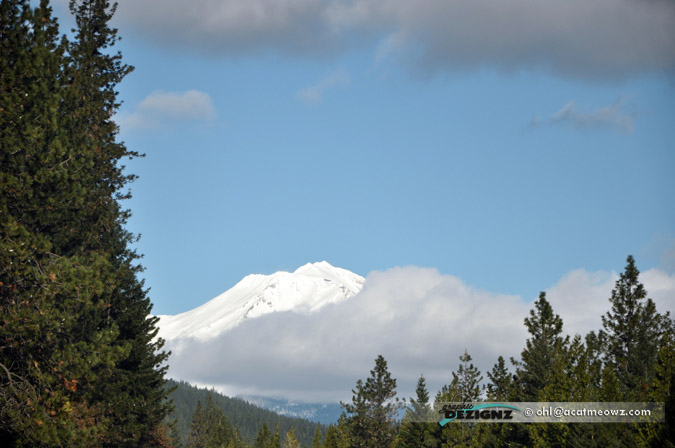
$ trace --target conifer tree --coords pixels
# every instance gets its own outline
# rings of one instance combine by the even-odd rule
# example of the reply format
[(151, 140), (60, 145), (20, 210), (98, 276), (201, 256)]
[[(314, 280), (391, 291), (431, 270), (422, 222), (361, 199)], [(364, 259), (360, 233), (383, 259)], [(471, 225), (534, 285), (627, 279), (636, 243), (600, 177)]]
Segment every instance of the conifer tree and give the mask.
[(542, 292), (530, 312), (530, 316), (524, 320), (526, 326), (530, 335), (526, 342), (526, 348), (521, 352), (521, 361), (513, 361), (516, 366), (516, 375), (518, 391), (517, 396), (520, 401), (535, 401), (547, 398), (541, 396), (540, 392), (549, 381), (554, 361), (557, 356), (563, 357), (566, 352), (570, 337), (562, 337), (563, 321), (553, 310), (546, 298), (546, 294)]
[(324, 448), (338, 448), (338, 439), (337, 430), (335, 426), (333, 425), (329, 425), (328, 429), (327, 429), (325, 441)]
[(188, 448), (206, 448), (226, 446), (234, 437), (234, 432), (232, 427), (220, 408), (215, 405), (210, 394), (207, 397), (206, 404), (202, 408), (201, 401), (198, 401), (197, 407), (192, 418), (190, 437), (188, 443)]
[(286, 433), (284, 441), (284, 448), (301, 448), (300, 442), (298, 441), (294, 431), (291, 427), (287, 433)]
[(414, 448), (419, 447), (434, 447), (438, 446), (438, 441), (435, 435), (437, 425), (433, 411), (429, 402), (430, 397), (426, 385), (426, 380), (422, 374), (417, 382), (416, 393), (416, 398), (410, 398), (410, 404), (402, 421), (397, 444), (398, 447)]
[(263, 424), (259, 431), (254, 443), (253, 448), (271, 448), (272, 444), (272, 435), (267, 424), (263, 422)]
[[(437, 393), (436, 402), (457, 402), (474, 403), (480, 400), (482, 376), (478, 368), (471, 363), (472, 359), (467, 350), (459, 357), (460, 363), (457, 372), (452, 371), (452, 380), (450, 384), (445, 386)], [(444, 426), (440, 432), (441, 447), (452, 446), (468, 446), (472, 444), (476, 444), (480, 445), (484, 440), (485, 436), (477, 426), (461, 423), (452, 423)]]
[(321, 430), (319, 426), (317, 426), (317, 427), (314, 434), (312, 444), (312, 448), (322, 448), (322, 435)]
[(130, 197), (129, 192), (120, 191), (136, 176), (123, 174), (120, 159), (140, 156), (137, 152), (128, 150), (125, 145), (117, 140), (118, 128), (112, 118), (118, 107), (116, 85), (133, 69), (123, 63), (120, 52), (110, 54), (118, 39), (116, 30), (108, 25), (117, 8), (106, 0), (71, 0), (70, 7), (76, 21), (75, 40), (68, 45), (68, 58), (65, 74), (68, 83), (67, 100), (63, 118), (70, 145), (85, 150), (75, 156), (84, 159), (91, 168), (85, 173), (81, 173), (79, 182), (88, 184), (88, 205), (79, 211), (80, 221), (86, 223), (70, 231), (80, 239), (69, 245), (77, 247), (88, 247), (105, 252), (116, 272), (116, 286), (105, 298), (109, 311), (105, 321), (113, 321), (120, 330), (114, 346), (128, 348), (128, 355), (116, 365), (109, 378), (100, 381), (92, 399), (109, 402), (108, 412), (116, 428), (109, 441), (111, 445), (131, 443), (151, 446), (164, 417), (169, 410), (164, 385), (165, 362), (168, 355), (160, 350), (164, 341), (155, 340), (157, 318), (149, 316), (152, 305), (138, 276), (142, 269), (137, 263), (139, 256), (130, 247), (136, 238), (123, 227), (131, 213), (120, 208), (119, 201)]
[(279, 424), (277, 424), (274, 435), (272, 437), (271, 444), (271, 448), (281, 448), (281, 441), (280, 428)]
[(622, 397), (626, 400), (646, 400), (654, 374), (659, 346), (659, 342), (663, 334), (672, 324), (669, 315), (663, 316), (658, 313), (652, 300), (647, 297), (647, 292), (639, 281), (639, 273), (633, 257), (629, 255), (625, 269), (618, 279), (610, 297), (611, 309), (602, 318), (604, 334), (606, 338), (606, 360), (615, 370)]
[(396, 396), (396, 379), (392, 378), (388, 370), (386, 361), (380, 354), (375, 362), (375, 366), (365, 384), (361, 380), (357, 381), (356, 388), (353, 392), (352, 404), (341, 404), (349, 415), (348, 420), (352, 446), (359, 447), (382, 447), (390, 445), (395, 435), (394, 424), (397, 413), (404, 405)]
[(62, 75), (63, 65), (63, 48), (58, 39), (58, 24), (52, 16), (48, 0), (44, 0), (32, 10), (28, 1), (3, 1), (0, 7), (0, 69), (0, 127), (3, 131), (0, 139), (0, 322), (0, 432), (5, 446), (92, 446), (102, 444), (112, 423), (104, 416), (104, 404), (87, 399), (90, 386), (128, 352), (127, 347), (112, 347), (111, 343), (118, 334), (117, 324), (98, 325), (107, 313), (100, 298), (114, 283), (115, 273), (109, 259), (100, 253), (86, 248), (76, 251), (63, 250), (62, 236), (70, 223), (77, 221), (76, 207), (87, 201), (82, 189), (73, 184), (73, 176), (86, 166), (70, 159), (70, 153), (78, 150), (69, 147), (63, 131), (60, 112), (64, 103)]
[(512, 377), (509, 373), (505, 365), (505, 361), (503, 357), (499, 355), (497, 362), (491, 371), (487, 373), (489, 381), (486, 388), (487, 397), (488, 401), (508, 401), (512, 393)]
[(117, 108), (115, 86), (129, 70), (118, 55), (107, 56), (107, 48), (116, 41), (115, 32), (106, 26), (114, 10), (104, 1), (86, 1), (70, 4), (78, 23), (74, 42), (61, 39), (47, 0), (32, 10), (28, 1), (8, 0), (0, 5), (1, 54), (0, 105), (0, 239), (3, 249), (0, 254), (0, 362), (4, 375), (0, 375), (0, 432), (7, 446), (110, 446), (129, 445), (160, 446), (168, 443), (162, 420), (168, 411), (161, 364), (166, 358), (159, 342), (153, 342), (156, 319), (147, 319), (151, 304), (137, 277), (136, 255), (129, 247), (134, 237), (123, 228), (130, 213), (121, 209), (118, 201), (128, 196), (120, 191), (133, 177), (124, 174), (120, 159), (135, 155), (116, 140), (117, 128), (111, 117)]

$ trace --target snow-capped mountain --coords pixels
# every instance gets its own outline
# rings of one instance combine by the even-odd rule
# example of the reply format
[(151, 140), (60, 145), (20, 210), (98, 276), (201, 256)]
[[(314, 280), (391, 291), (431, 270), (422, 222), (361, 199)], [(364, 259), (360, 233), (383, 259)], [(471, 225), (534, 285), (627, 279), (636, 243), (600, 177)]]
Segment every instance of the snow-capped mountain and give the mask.
[(347, 270), (335, 267), (324, 261), (316, 263), (309, 263), (292, 272), (279, 272), (269, 275), (252, 274), (245, 277), (232, 288), (197, 308), (177, 315), (160, 315), (158, 336), (169, 342), (174, 339), (193, 338), (204, 340), (213, 338), (233, 328), (246, 319), (253, 319), (269, 313), (281, 311), (292, 311), (302, 313), (313, 313), (328, 304), (341, 302), (357, 294), (363, 288), (364, 278)]

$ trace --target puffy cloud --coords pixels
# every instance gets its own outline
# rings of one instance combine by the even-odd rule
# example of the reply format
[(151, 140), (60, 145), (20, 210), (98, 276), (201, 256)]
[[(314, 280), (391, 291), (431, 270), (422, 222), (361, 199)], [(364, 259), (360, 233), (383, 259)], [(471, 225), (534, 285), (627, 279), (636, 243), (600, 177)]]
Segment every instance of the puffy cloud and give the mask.
[(317, 103), (321, 101), (325, 91), (331, 88), (349, 86), (351, 79), (348, 71), (343, 68), (339, 68), (334, 71), (314, 84), (303, 89), (298, 92), (298, 98), (308, 104)]
[[(217, 55), (246, 53), (260, 50), (319, 56), (355, 45), (369, 48), (384, 36), (406, 36), (408, 60), (416, 67), (433, 72), (472, 69), (488, 66), (505, 70), (544, 69), (560, 75), (587, 78), (617, 78), (654, 71), (672, 71), (675, 66), (675, 3), (668, 0), (570, 0), (560, 2), (533, 2), (529, 0), (429, 0), (422, 2), (403, 0), (190, 0), (146, 0), (142, 2), (121, 0), (118, 15), (120, 24), (165, 46), (179, 46)], [(387, 40), (377, 51), (377, 59), (394, 43), (401, 43)]]
[(153, 92), (140, 102), (135, 111), (127, 115), (121, 114), (117, 119), (122, 129), (150, 129), (158, 127), (160, 124), (189, 123), (204, 121), (209, 121), (215, 118), (216, 112), (212, 99), (208, 94), (197, 90), (190, 90), (183, 92), (167, 92), (158, 90)]
[[(381, 353), (389, 363), (390, 371), (398, 379), (399, 391), (404, 396), (412, 396), (417, 378), (423, 372), (432, 394), (451, 379), (451, 371), (457, 368), (459, 356), (467, 349), (483, 373), (490, 369), (499, 355), (518, 357), (528, 336), (523, 321), (533, 304), (518, 297), (487, 292), (468, 286), (457, 277), (441, 274), (432, 269), (405, 267), (370, 273), (361, 293), (342, 303), (326, 306), (314, 314), (306, 315), (292, 312), (276, 313), (247, 321), (216, 338), (205, 342), (186, 340), (174, 342), (169, 375), (199, 384), (214, 386), (231, 395), (240, 394), (273, 395), (308, 401), (348, 400), (356, 379), (366, 378), (376, 356)], [(585, 334), (588, 330), (600, 328), (600, 316), (609, 309), (608, 299), (617, 277), (616, 273), (577, 270), (568, 274), (547, 292), (554, 309), (564, 320), (566, 332)], [(675, 277), (656, 270), (643, 272), (642, 279), (661, 312), (675, 308)]]
[(568, 102), (567, 104), (549, 118), (544, 120), (538, 119), (533, 120), (530, 127), (535, 128), (544, 125), (561, 125), (568, 126), (574, 129), (579, 130), (611, 129), (629, 133), (634, 130), (635, 122), (635, 118), (633, 114), (628, 114), (623, 111), (624, 105), (623, 101), (619, 100), (614, 104), (598, 108), (591, 112), (583, 112), (579, 110), (573, 101)]

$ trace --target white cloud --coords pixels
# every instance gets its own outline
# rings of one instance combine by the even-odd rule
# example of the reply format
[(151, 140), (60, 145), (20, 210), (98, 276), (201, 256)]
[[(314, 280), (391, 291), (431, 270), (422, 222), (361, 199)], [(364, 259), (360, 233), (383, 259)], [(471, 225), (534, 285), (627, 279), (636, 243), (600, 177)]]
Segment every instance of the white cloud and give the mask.
[(611, 129), (626, 133), (633, 132), (635, 124), (635, 115), (624, 112), (624, 100), (620, 100), (611, 105), (598, 108), (591, 112), (581, 112), (573, 101), (569, 102), (547, 119), (543, 120), (538, 118), (532, 121), (529, 127), (534, 128), (544, 125), (559, 125), (568, 126), (574, 129), (583, 131), (588, 130), (607, 129)]
[(669, 0), (569, 0), (561, 2), (520, 0), (429, 0), (422, 2), (403, 0), (228, 0), (148, 0), (142, 1), (121, 0), (117, 18), (122, 27), (167, 46), (184, 48), (219, 55), (269, 51), (323, 57), (327, 54), (354, 46), (373, 48), (384, 35), (407, 35), (410, 46), (409, 62), (420, 69), (434, 72), (472, 69), (487, 66), (505, 70), (542, 69), (559, 75), (581, 78), (617, 78), (657, 71), (672, 72), (675, 67), (675, 3)]
[(326, 90), (337, 87), (344, 87), (350, 85), (351, 79), (348, 71), (343, 68), (339, 68), (334, 71), (314, 84), (303, 89), (298, 92), (298, 98), (308, 104), (313, 104), (321, 101)]
[[(247, 321), (216, 339), (206, 342), (184, 341), (183, 347), (173, 346), (174, 353), (170, 361), (170, 376), (217, 387), (231, 394), (251, 394), (276, 395), (309, 401), (348, 400), (356, 379), (366, 377), (378, 353), (384, 356), (403, 396), (412, 396), (417, 378), (423, 372), (432, 394), (451, 379), (451, 371), (457, 368), (459, 357), (466, 348), (484, 373), (492, 367), (498, 356), (519, 356), (527, 337), (523, 321), (532, 306), (532, 297), (526, 302), (519, 297), (487, 292), (470, 287), (454, 276), (440, 274), (434, 269), (406, 267), (370, 273), (362, 292), (348, 301), (326, 307), (310, 316), (290, 312), (273, 314)], [(555, 311), (563, 317), (566, 332), (572, 334), (600, 328), (600, 316), (610, 309), (608, 299), (617, 277), (615, 273), (576, 270), (566, 275), (547, 292)], [(656, 270), (643, 272), (641, 278), (660, 311), (675, 311), (675, 276)]]
[(215, 119), (216, 111), (212, 99), (208, 94), (197, 90), (190, 90), (183, 92), (167, 92), (160, 90), (156, 90), (143, 99), (132, 113), (126, 115), (122, 114), (116, 118), (122, 129), (154, 129), (162, 124), (191, 123), (209, 121)]

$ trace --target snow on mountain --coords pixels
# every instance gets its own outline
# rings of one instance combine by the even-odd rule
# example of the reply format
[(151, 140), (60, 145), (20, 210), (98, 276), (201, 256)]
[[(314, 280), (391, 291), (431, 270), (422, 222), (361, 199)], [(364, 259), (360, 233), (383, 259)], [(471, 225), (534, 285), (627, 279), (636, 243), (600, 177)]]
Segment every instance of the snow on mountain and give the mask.
[(328, 304), (341, 302), (355, 295), (362, 289), (365, 279), (347, 270), (335, 267), (323, 261), (316, 263), (309, 263), (299, 268), (293, 273), (279, 272), (269, 275), (252, 274), (245, 277), (232, 288), (197, 308), (177, 315), (160, 315), (158, 336), (168, 341), (176, 339), (189, 338), (207, 340), (235, 327), (244, 320), (256, 318), (266, 314), (281, 311), (292, 311), (302, 313), (313, 313)]

